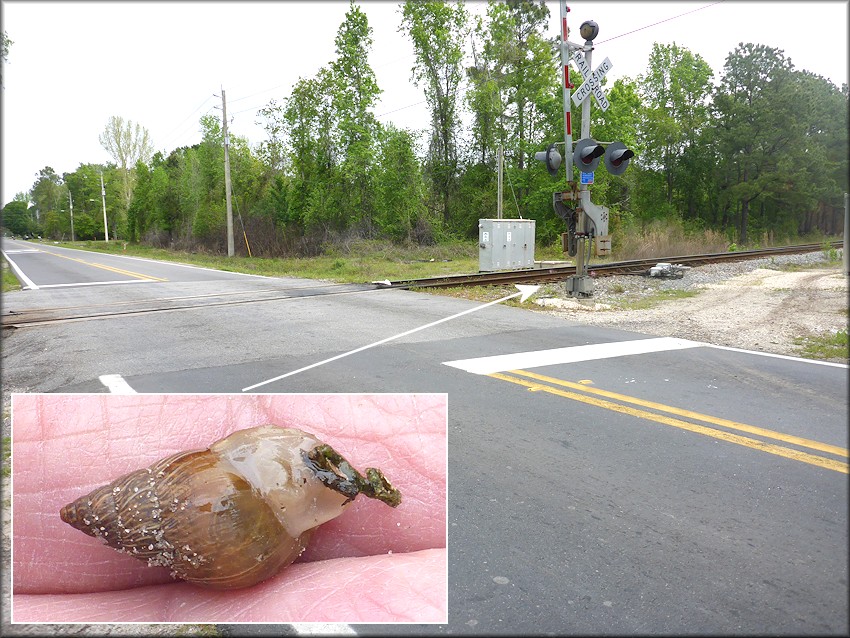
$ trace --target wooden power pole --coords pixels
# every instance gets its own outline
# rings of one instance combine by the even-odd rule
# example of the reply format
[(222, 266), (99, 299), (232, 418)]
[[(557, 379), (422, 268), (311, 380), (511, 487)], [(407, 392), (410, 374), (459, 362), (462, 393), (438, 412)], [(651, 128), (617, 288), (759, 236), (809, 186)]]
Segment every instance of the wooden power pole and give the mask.
[(224, 89), (222, 87), (223, 136), (224, 142), (225, 174), (226, 204), (227, 242), (228, 257), (233, 257), (235, 254), (231, 191), (231, 180), (229, 156), (229, 140), (227, 128), (226, 102)]

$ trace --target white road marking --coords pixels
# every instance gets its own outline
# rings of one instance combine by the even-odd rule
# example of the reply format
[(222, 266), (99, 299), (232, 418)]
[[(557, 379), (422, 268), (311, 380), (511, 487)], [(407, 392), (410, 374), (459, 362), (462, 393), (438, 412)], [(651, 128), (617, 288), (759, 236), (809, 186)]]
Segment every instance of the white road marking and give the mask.
[(325, 636), (333, 635), (350, 636), (358, 635), (350, 625), (342, 623), (291, 623), (290, 625), (298, 635)]
[(523, 369), (640, 354), (705, 346), (702, 343), (667, 337), (587, 345), (501, 355), (445, 362), (444, 365), (458, 368), (474, 374), (488, 374), (519, 369)]
[(13, 269), (17, 275), (24, 283), (25, 287), (36, 291), (39, 287), (27, 277), (16, 263), (8, 257), (8, 253), (5, 251), (1, 251), (3, 256)]
[(809, 359), (779, 354), (747, 350), (731, 347), (706, 344), (701, 344), (709, 347), (718, 349), (757, 355), (768, 357), (777, 358), (819, 365), (848, 368), (847, 364)]
[(517, 353), (443, 362), (443, 364), (475, 374), (486, 374), (531, 368), (632, 355), (700, 347), (704, 347), (820, 365), (848, 368), (847, 364), (814, 360), (778, 354), (748, 350), (668, 337), (660, 337), (629, 341), (605, 343), (546, 350)]
[(241, 390), (245, 392), (319, 366), (371, 348), (440, 324), (503, 302), (514, 297), (521, 297), (521, 302), (525, 300), (539, 289), (537, 285), (514, 285), (520, 291), (504, 297), (469, 309), (424, 325), (361, 347), (287, 373), (247, 387)]
[(100, 382), (109, 389), (110, 393), (119, 394), (135, 394), (137, 393), (123, 378), (120, 374), (111, 374), (109, 375), (101, 375), (99, 378)]

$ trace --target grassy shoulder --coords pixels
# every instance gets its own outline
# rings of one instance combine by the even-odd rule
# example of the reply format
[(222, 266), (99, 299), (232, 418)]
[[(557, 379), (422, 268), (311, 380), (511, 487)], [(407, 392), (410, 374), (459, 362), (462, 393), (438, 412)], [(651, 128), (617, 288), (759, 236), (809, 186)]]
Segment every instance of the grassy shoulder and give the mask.
[(171, 261), (227, 271), (276, 277), (299, 277), (347, 283), (362, 283), (387, 279), (392, 280), (432, 277), (478, 272), (477, 245), (470, 242), (456, 242), (432, 246), (401, 246), (381, 241), (358, 240), (344, 247), (328, 249), (322, 256), (291, 258), (264, 258), (239, 256), (229, 257), (204, 253), (161, 249), (116, 241), (108, 242), (63, 242), (58, 245), (97, 252)]
[(839, 330), (835, 334), (813, 335), (795, 338), (793, 342), (797, 345), (801, 357), (818, 360), (836, 360), (847, 361), (850, 357), (850, 347), (847, 330)]
[(0, 265), (2, 265), (2, 292), (8, 292), (22, 289), (20, 283), (12, 272), (11, 268), (4, 258), (0, 260)]

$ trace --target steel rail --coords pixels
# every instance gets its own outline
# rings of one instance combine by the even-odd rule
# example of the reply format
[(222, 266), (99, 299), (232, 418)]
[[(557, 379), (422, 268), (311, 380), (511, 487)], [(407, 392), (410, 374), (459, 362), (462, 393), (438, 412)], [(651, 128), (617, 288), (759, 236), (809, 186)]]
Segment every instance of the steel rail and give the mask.
[[(479, 285), (506, 285), (520, 283), (543, 283), (563, 280), (576, 273), (576, 266), (556, 266), (539, 268), (432, 277), (416, 279), (389, 281), (389, 286), (385, 283), (373, 282), (377, 287), (402, 289), (421, 288), (474, 286)], [(823, 250), (825, 244), (806, 244), (800, 245), (742, 251), (643, 259), (588, 265), (588, 271), (591, 276), (607, 276), (621, 274), (642, 274), (657, 263), (664, 262), (695, 266), (715, 263), (732, 262), (788, 254), (798, 254)], [(842, 248), (843, 241), (833, 241), (827, 245), (833, 248)]]

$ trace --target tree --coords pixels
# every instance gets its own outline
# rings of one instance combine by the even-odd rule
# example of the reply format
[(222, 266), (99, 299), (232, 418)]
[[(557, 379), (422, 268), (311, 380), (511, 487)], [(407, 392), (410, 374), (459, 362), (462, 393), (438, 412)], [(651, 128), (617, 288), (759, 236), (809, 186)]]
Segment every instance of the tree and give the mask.
[(644, 159), (644, 165), (651, 169), (661, 170), (665, 178), (666, 202), (671, 209), (677, 191), (686, 199), (690, 212), (694, 212), (699, 185), (693, 178), (708, 167), (699, 164), (700, 153), (697, 141), (709, 120), (708, 99), (711, 93), (713, 72), (705, 59), (674, 43), (667, 45), (654, 44), (650, 57), (646, 74), (637, 77), (644, 103), (641, 131), (642, 142), (654, 151)]
[(70, 236), (69, 196), (73, 198), (74, 210), (74, 232), (76, 239), (100, 239), (104, 238), (103, 203), (104, 199), (101, 195), (101, 175), (103, 175), (108, 227), (110, 238), (123, 237), (126, 229), (119, 218), (123, 219), (123, 215), (119, 215), (122, 198), (122, 185), (114, 164), (80, 164), (74, 172), (64, 173), (62, 177), (63, 189), (63, 221), (54, 226), (55, 230)]
[(2, 210), (2, 225), (3, 229), (16, 235), (24, 235), (32, 233), (31, 217), (28, 211), (28, 207), (26, 201), (14, 200), (5, 205)]
[(543, 36), (549, 16), (549, 11), (545, 4), (526, 0), (509, 0), (503, 2), (489, 1), (487, 13), (488, 21), (475, 31), (483, 46), (474, 73), (480, 91), (484, 86), (484, 93), (476, 102), (484, 111), (475, 114), (476, 121), (483, 124), (492, 123), (493, 101), (486, 98), (494, 90), (487, 84), (492, 81), (498, 89), (502, 109), (499, 117), (495, 142), (504, 147), (506, 182), (514, 185), (514, 191), (520, 215), (527, 216), (529, 203), (526, 199), (534, 186), (531, 182), (539, 172), (532, 163), (532, 174), (526, 174), (527, 162), (554, 127), (547, 106), (554, 104), (554, 96), (558, 95), (559, 77), (554, 44)]
[(414, 46), (416, 64), (411, 71), (415, 85), (424, 84), (424, 91), (431, 114), (431, 131), (427, 167), (440, 204), (444, 221), (448, 221), (451, 215), (451, 202), (453, 193), (457, 190), (458, 166), (457, 140), (459, 136), (460, 120), (459, 115), (460, 87), (463, 77), (464, 41), (468, 35), (468, 16), (463, 3), (459, 1), (452, 5), (446, 2), (423, 2), (408, 0), (402, 8), (402, 23), (399, 28), (409, 34)]
[(726, 211), (724, 218), (728, 218), (729, 208), (734, 205), (738, 213), (738, 238), (742, 245), (747, 245), (751, 206), (760, 198), (785, 189), (782, 183), (789, 175), (787, 162), (780, 171), (779, 161), (787, 161), (787, 153), (801, 137), (801, 128), (798, 123), (796, 84), (793, 80), (793, 65), (780, 50), (763, 45), (741, 44), (727, 57), (721, 82), (716, 92), (713, 103), (719, 156), (722, 160), (719, 176), (722, 193), (721, 201)]
[(288, 209), (279, 215), (291, 233), (321, 229), (325, 232), (335, 225), (334, 220), (340, 212), (334, 201), (327, 201), (325, 185), (337, 182), (340, 151), (334, 142), (337, 137), (336, 121), (332, 100), (334, 85), (333, 76), (327, 68), (322, 68), (315, 78), (298, 80), (286, 102), (286, 106), (280, 114), (286, 134), (288, 169), (291, 180), (290, 193), (287, 199)]
[(332, 66), (332, 80), (334, 88), (331, 100), (333, 111), (336, 117), (342, 156), (341, 171), (344, 182), (345, 196), (338, 199), (345, 227), (359, 223), (362, 232), (369, 236), (373, 234), (372, 219), (374, 208), (374, 186), (371, 173), (374, 166), (374, 142), (379, 126), (372, 110), (381, 92), (373, 71), (367, 60), (372, 44), (372, 31), (365, 13), (351, 0), (349, 10), (335, 37), (336, 60)]
[(376, 220), (381, 232), (392, 239), (414, 241), (418, 243), (431, 243), (435, 237), (427, 216), (424, 202), (425, 190), (420, 167), (415, 154), (415, 139), (409, 131), (397, 129), (391, 124), (381, 135), (376, 181), (377, 193)]
[(148, 130), (137, 123), (135, 125), (131, 120), (125, 121), (121, 116), (110, 116), (104, 131), (99, 136), (100, 143), (115, 161), (120, 170), (123, 187), (123, 210), (127, 210), (131, 199), (135, 173), (135, 166), (138, 161), (148, 162), (153, 154), (153, 145)]
[(52, 167), (47, 166), (37, 173), (37, 179), (29, 193), (34, 204), (35, 223), (40, 224), (45, 216), (50, 212), (59, 210), (62, 205), (63, 197), (65, 192), (61, 187), (61, 178), (57, 175)]
[[(0, 69), (4, 68), (8, 61), (8, 56), (11, 46), (13, 42), (8, 36), (7, 32), (5, 30), (2, 35), (2, 63), (0, 63)], [(2, 85), (3, 81), (4, 74), (0, 71), (0, 85)]]

